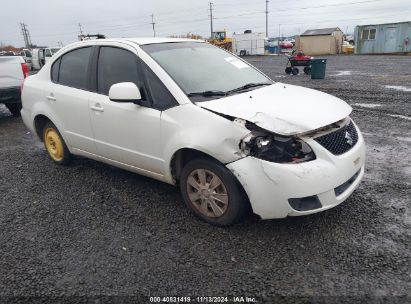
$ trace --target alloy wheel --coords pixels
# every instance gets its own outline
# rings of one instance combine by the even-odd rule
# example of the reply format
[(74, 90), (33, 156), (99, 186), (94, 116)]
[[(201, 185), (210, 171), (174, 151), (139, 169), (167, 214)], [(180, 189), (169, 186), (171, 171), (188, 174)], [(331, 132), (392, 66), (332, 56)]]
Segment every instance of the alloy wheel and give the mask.
[(227, 210), (229, 203), (229, 199), (226, 187), (222, 181), (217, 175), (210, 171), (205, 169), (196, 169), (190, 173), (187, 179), (187, 190), (188, 196), (193, 206), (203, 215), (214, 218), (221, 217)]

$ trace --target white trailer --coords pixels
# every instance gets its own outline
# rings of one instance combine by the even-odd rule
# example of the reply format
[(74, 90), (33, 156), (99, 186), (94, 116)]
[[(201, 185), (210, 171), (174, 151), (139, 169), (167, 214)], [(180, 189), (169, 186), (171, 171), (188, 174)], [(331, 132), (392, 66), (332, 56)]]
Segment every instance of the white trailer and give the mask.
[(233, 34), (232, 41), (233, 52), (237, 55), (243, 56), (248, 55), (264, 55), (265, 50), (264, 46), (265, 46), (265, 33), (245, 33), (243, 34)]

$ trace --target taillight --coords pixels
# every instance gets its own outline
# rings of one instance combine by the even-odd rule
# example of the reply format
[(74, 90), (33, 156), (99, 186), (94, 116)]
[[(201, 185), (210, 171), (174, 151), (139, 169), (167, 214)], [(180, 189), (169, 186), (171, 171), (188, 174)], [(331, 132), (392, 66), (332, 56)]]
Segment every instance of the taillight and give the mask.
[(21, 63), (23, 74), (25, 79), (28, 75), (28, 67), (26, 63)]

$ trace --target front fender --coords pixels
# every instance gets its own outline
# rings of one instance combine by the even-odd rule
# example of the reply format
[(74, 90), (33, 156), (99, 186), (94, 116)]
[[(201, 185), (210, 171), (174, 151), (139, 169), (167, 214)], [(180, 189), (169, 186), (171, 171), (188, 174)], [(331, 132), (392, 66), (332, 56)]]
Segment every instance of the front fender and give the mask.
[(168, 180), (172, 180), (170, 165), (174, 154), (179, 150), (185, 148), (193, 149), (204, 153), (211, 156), (224, 164), (235, 161), (243, 157), (240, 152), (239, 147), (240, 140), (250, 132), (243, 126), (221, 116), (199, 107), (193, 104), (185, 104), (165, 111), (161, 114), (162, 145), (163, 157), (165, 166), (164, 170), (165, 176)]

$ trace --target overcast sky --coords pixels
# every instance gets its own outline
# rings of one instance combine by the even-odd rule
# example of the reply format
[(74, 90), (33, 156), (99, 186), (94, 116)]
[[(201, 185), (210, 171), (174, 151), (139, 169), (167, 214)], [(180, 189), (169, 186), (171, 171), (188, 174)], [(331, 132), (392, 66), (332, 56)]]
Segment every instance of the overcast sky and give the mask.
[[(45, 0), (33, 1), (29, 0), (13, 1), (0, 0), (0, 42), (17, 46), (23, 46), (24, 42), (19, 23), (23, 22), (27, 24), (33, 44), (53, 46), (61, 41), (64, 45), (76, 41), (80, 22), (84, 33), (102, 33), (109, 37), (135, 37), (152, 36), (151, 14), (153, 14), (157, 36), (181, 35), (189, 32), (199, 34), (206, 38), (210, 35), (209, 0), (117, 0), (113, 1), (93, 0)], [(295, 35), (312, 28), (339, 27), (345, 32), (352, 33), (355, 25), (362, 24), (411, 21), (411, 0), (269, 0), (269, 37), (278, 36), (279, 30), (283, 36)], [(230, 36), (235, 32), (242, 32), (246, 29), (265, 32), (265, 0), (213, 0), (214, 30), (227, 29)]]

